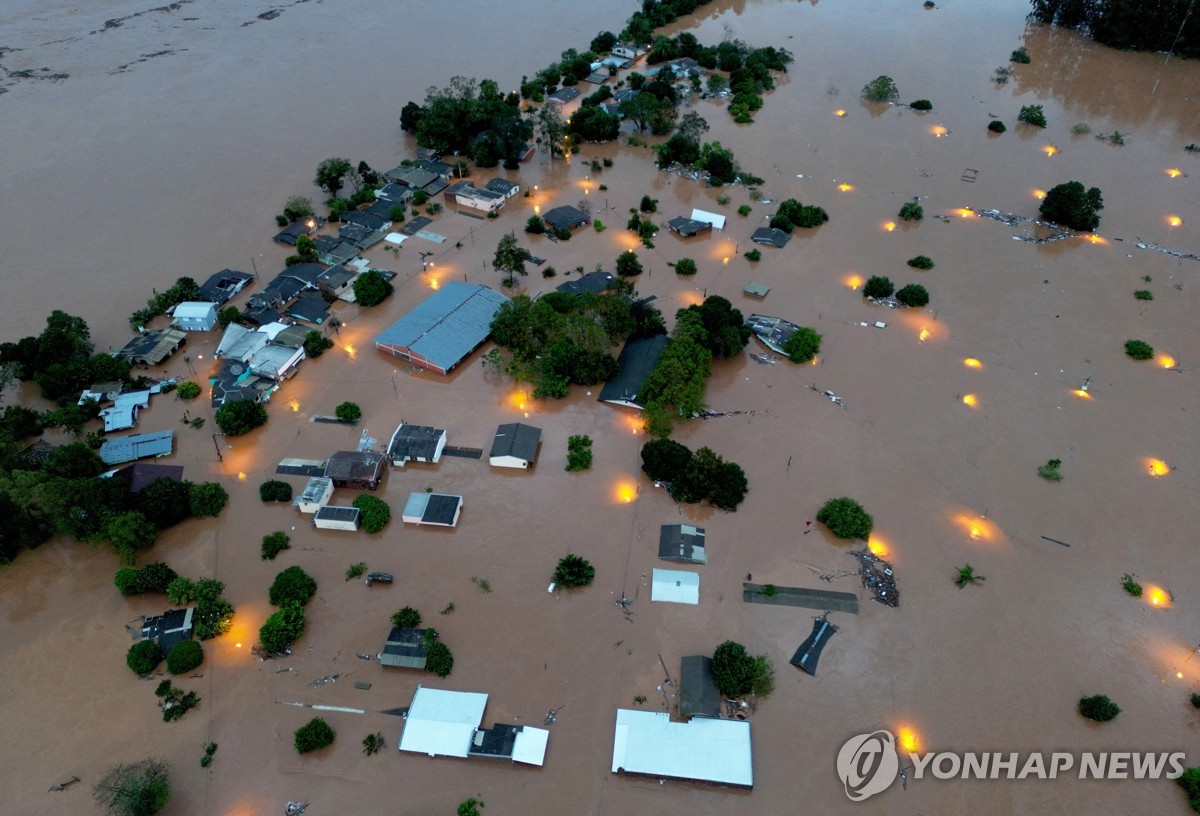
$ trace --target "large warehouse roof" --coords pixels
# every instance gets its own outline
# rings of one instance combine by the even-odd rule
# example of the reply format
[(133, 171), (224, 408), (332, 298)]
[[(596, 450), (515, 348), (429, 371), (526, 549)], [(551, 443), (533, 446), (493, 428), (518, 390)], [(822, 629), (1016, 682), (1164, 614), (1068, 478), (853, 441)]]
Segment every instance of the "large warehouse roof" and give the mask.
[(492, 317), (509, 298), (485, 286), (451, 281), (375, 338), (377, 348), (445, 373), (451, 369), (488, 338)]
[(444, 756), (467, 757), (475, 731), (482, 720), (488, 694), (460, 692), (418, 687), (407, 716), (398, 750)]
[(753, 786), (753, 776), (750, 725), (748, 721), (696, 718), (687, 723), (671, 722), (668, 713), (618, 709), (611, 771), (665, 778), (696, 780), (748, 788)]

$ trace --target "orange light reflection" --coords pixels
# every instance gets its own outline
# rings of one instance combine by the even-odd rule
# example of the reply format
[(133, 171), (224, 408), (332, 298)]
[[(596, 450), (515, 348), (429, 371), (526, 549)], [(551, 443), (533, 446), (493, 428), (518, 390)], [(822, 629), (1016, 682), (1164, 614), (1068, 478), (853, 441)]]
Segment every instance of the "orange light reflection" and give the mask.
[(1085, 400), (1089, 400), (1093, 399), (1092, 395), (1087, 391), (1081, 389), (1077, 389), (1072, 392), (1075, 396)]
[(966, 367), (975, 368), (982, 368), (982, 363), (978, 359), (969, 357), (964, 359), (963, 362)]
[(1173, 227), (1177, 227), (1182, 225), (1182, 220), (1179, 216), (1171, 215), (1166, 218), (1168, 224)]
[(868, 547), (871, 553), (879, 557), (883, 557), (887, 555), (889, 551), (885, 541), (872, 532), (868, 540)]
[(970, 407), (976, 407), (978, 403), (978, 397), (974, 394), (965, 394), (962, 398), (962, 403)]
[(854, 186), (847, 183), (843, 183), (838, 185), (838, 190), (844, 192), (855, 190)]
[(1047, 194), (1045, 190), (1035, 189), (1032, 192), (1033, 197), (1040, 200), (1044, 200)]
[(1163, 368), (1169, 369), (1176, 367), (1177, 361), (1169, 355), (1165, 354), (1160, 354), (1156, 356), (1155, 361)]
[(1169, 474), (1170, 472), (1170, 467), (1165, 461), (1155, 458), (1148, 458), (1143, 462), (1151, 475), (1156, 477)]
[(888, 232), (891, 232), (895, 230), (897, 226), (895, 222), (890, 221), (883, 224), (883, 229)]
[(1145, 586), (1143, 596), (1146, 600), (1148, 604), (1156, 608), (1164, 609), (1171, 607), (1171, 599), (1169, 594), (1161, 588), (1153, 585)]
[(1167, 168), (1163, 171), (1171, 178), (1176, 178), (1182, 175), (1182, 171), (1177, 168)]
[(844, 279), (844, 283), (853, 290), (857, 290), (864, 282), (860, 275), (851, 275)]

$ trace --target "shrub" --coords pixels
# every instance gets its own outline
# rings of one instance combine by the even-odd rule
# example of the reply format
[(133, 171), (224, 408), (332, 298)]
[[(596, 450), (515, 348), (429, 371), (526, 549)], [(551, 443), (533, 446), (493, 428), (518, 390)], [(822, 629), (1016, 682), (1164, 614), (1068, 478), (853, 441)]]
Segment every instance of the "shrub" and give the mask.
[(792, 362), (800, 364), (808, 362), (816, 356), (820, 349), (822, 335), (807, 327), (799, 327), (784, 343), (782, 347), (784, 352)]
[(179, 398), (185, 400), (191, 400), (197, 398), (201, 393), (201, 388), (197, 383), (190, 381), (186, 381), (178, 385), (177, 391)]
[(130, 764), (119, 764), (110, 769), (93, 788), (93, 798), (109, 816), (156, 816), (170, 799), (169, 771), (165, 763), (151, 758)]
[(268, 595), (270, 603), (277, 606), (282, 606), (292, 603), (302, 606), (306, 605), (316, 591), (317, 585), (314, 579), (298, 566), (291, 566), (279, 573), (269, 589)]
[(451, 673), (455, 661), (449, 648), (443, 642), (436, 641), (427, 645), (426, 652), (426, 670), (430, 671), (443, 678)]
[(1102, 193), (1098, 188), (1085, 189), (1081, 182), (1071, 181), (1057, 185), (1048, 191), (1040, 206), (1039, 211), (1042, 217), (1047, 220), (1075, 230), (1094, 231), (1098, 226), (1100, 219), (1098, 211), (1104, 208)]
[(672, 482), (680, 476), (692, 459), (692, 452), (684, 445), (671, 439), (655, 439), (646, 443), (641, 450), (642, 468), (649, 478), (656, 482)]
[(639, 207), (639, 211), (646, 213), (653, 213), (657, 212), (658, 199), (653, 199), (648, 195), (644, 195), (641, 200)]
[(526, 233), (535, 234), (541, 234), (546, 232), (546, 226), (542, 218), (536, 214), (529, 217), (524, 229)]
[(767, 584), (761, 589), (761, 594), (766, 597), (775, 597), (778, 593), (778, 589), (776, 585), (772, 584)]
[(260, 404), (248, 399), (241, 399), (224, 403), (217, 410), (215, 416), (216, 422), (222, 433), (228, 436), (241, 436), (266, 423), (267, 419), (267, 412)]
[(393, 293), (394, 289), (393, 285), (388, 281), (376, 270), (369, 270), (359, 275), (354, 281), (353, 286), (356, 301), (360, 306), (367, 307), (378, 305)]
[(909, 267), (927, 271), (933, 269), (935, 265), (931, 258), (922, 255), (918, 255), (910, 259), (906, 262)]
[(391, 619), (394, 626), (404, 629), (415, 629), (420, 627), (422, 620), (421, 615), (418, 610), (410, 606), (406, 606), (393, 614)]
[(369, 735), (363, 739), (363, 751), (368, 757), (380, 751), (386, 746), (382, 733), (379, 732)]
[[(1194, 811), (1200, 812), (1200, 767), (1194, 767), (1188, 769), (1180, 776), (1175, 781), (1183, 790), (1188, 799), (1189, 804)], [(1193, 695), (1194, 698), (1198, 695)]]
[(1134, 339), (1126, 341), (1124, 348), (1126, 355), (1135, 360), (1146, 360), (1151, 359), (1154, 355), (1154, 351), (1153, 347), (1143, 341)]
[(259, 490), (260, 494), (260, 499), (264, 502), (287, 502), (291, 501), (293, 494), (293, 488), (289, 483), (278, 480), (269, 480), (260, 484)]
[(114, 577), (114, 583), (122, 595), (129, 596), (139, 594), (141, 590), (138, 581), (138, 570), (130, 567), (123, 567), (117, 571)]
[(554, 581), (565, 588), (573, 588), (587, 586), (595, 579), (595, 568), (586, 560), (579, 556), (573, 554), (569, 554), (559, 560), (553, 575)]
[(697, 274), (697, 265), (693, 259), (683, 258), (675, 263), (675, 272), (680, 275), (687, 276), (691, 276)]
[(1122, 587), (1131, 597), (1141, 597), (1143, 593), (1143, 587), (1130, 575), (1126, 575), (1123, 580)]
[(303, 607), (297, 604), (291, 603), (282, 607), (267, 618), (259, 632), (260, 643), (268, 653), (277, 654), (284, 653), (293, 642), (303, 634), (305, 626), (305, 613)]
[(345, 576), (345, 580), (348, 581), (358, 578), (365, 574), (368, 565), (364, 562), (357, 562), (348, 566)]
[(1089, 124), (1082, 122), (1072, 125), (1071, 130), (1072, 134), (1080, 136), (1089, 134), (1092, 130)]
[(728, 195), (722, 194), (717, 197), (716, 201), (719, 206), (725, 206), (730, 203), (730, 199)]
[(817, 521), (826, 525), (834, 536), (843, 539), (867, 540), (873, 527), (873, 518), (858, 502), (848, 497), (842, 497), (827, 501), (816, 516)]
[(738, 215), (742, 217), (746, 217), (752, 212), (752, 208), (749, 204), (740, 205), (737, 211)]
[(862, 96), (867, 99), (873, 101), (889, 101), (898, 98), (899, 93), (894, 81), (889, 76), (881, 75), (868, 83), (862, 90)]
[(138, 593), (151, 592), (167, 592), (169, 585), (179, 576), (172, 568), (163, 562), (152, 562), (144, 565), (137, 570), (137, 589)]
[(552, 266), (546, 266), (542, 271), (542, 276), (547, 279), (552, 278), (557, 276), (557, 270)]
[(1135, 298), (1141, 300), (1150, 301), (1154, 299), (1152, 292), (1148, 290), (1136, 290), (1134, 293)]
[(929, 301), (929, 295), (925, 287), (919, 284), (908, 284), (896, 292), (896, 298), (901, 304), (911, 307), (922, 307), (927, 305)]
[(991, 132), (999, 134), (1006, 132), (1006, 127), (1002, 121), (997, 119), (993, 119), (989, 123), (986, 128)]
[(390, 507), (381, 499), (365, 494), (361, 494), (352, 501), (352, 505), (360, 510), (360, 516), (363, 527), (369, 533), (376, 533), (383, 529), (390, 519)]
[(140, 676), (152, 673), (162, 660), (163, 656), (160, 648), (157, 643), (149, 640), (142, 640), (132, 645), (127, 652), (127, 665), (134, 673)]
[(1190, 700), (1191, 704), (1194, 708), (1200, 709), (1200, 693), (1193, 692), (1190, 696)]
[(1115, 718), (1122, 710), (1105, 695), (1095, 695), (1088, 697), (1084, 697), (1079, 700), (1078, 708), (1080, 715), (1097, 722), (1106, 722)]
[(1018, 115), (1018, 121), (1027, 123), (1036, 127), (1045, 128), (1047, 124), (1042, 106), (1038, 105), (1023, 106)]
[(1031, 63), (1031, 58), (1024, 46), (1023, 46), (1011, 52), (1010, 61), (1021, 64), (1027, 64)]
[(757, 262), (761, 260), (762, 255), (760, 250), (756, 248), (745, 253), (743, 255), (749, 262)]
[(772, 667), (766, 656), (752, 657), (742, 644), (732, 641), (725, 641), (713, 652), (711, 669), (713, 678), (723, 695), (736, 698), (751, 694), (763, 696), (770, 693), (774, 684)]
[(593, 228), (596, 233), (600, 233), (604, 232), (607, 228), (599, 219), (593, 220)]
[(862, 293), (865, 298), (879, 299), (886, 298), (892, 295), (895, 291), (893, 282), (888, 278), (884, 276), (871, 276), (866, 282), (863, 288)]
[(191, 515), (195, 517), (217, 517), (228, 501), (229, 497), (227, 491), (217, 482), (205, 482), (197, 484), (188, 484), (189, 502)]
[(336, 407), (335, 412), (335, 416), (340, 420), (344, 422), (356, 422), (361, 419), (362, 413), (360, 406), (352, 402), (343, 402)]
[(929, 111), (933, 108), (931, 101), (924, 99), (917, 99), (909, 105), (911, 109), (919, 111)]
[(166, 658), (168, 670), (173, 674), (177, 675), (189, 672), (201, 665), (203, 661), (203, 650), (200, 642), (192, 640), (185, 640), (177, 644), (171, 649)]
[(566, 471), (575, 472), (589, 469), (592, 462), (591, 438), (586, 435), (571, 435), (568, 440), (568, 453)]
[(640, 275), (643, 271), (642, 266), (635, 252), (628, 250), (619, 256), (616, 261), (616, 268), (617, 274), (621, 277), (631, 277)]
[(324, 719), (316, 717), (294, 732), (294, 746), (299, 754), (309, 753), (328, 746), (333, 743), (336, 737), (336, 732)]
[(282, 531), (276, 531), (263, 536), (261, 544), (261, 559), (268, 560), (275, 558), (278, 554), (284, 550), (290, 549), (290, 539), (288, 535)]
[(303, 344), (306, 357), (312, 359), (319, 358), (327, 350), (333, 347), (333, 341), (323, 335), (318, 331), (312, 330), (306, 333)]
[(1058, 459), (1051, 459), (1044, 465), (1038, 466), (1038, 475), (1050, 481), (1058, 481), (1062, 479), (1062, 474), (1058, 471), (1062, 461)]
[(412, 198), (412, 203), (415, 208), (423, 205), (429, 200), (429, 193), (423, 190), (416, 190)]
[(915, 202), (907, 202), (901, 208), (899, 212), (899, 216), (902, 220), (909, 221), (921, 221), (923, 218), (923, 208)]

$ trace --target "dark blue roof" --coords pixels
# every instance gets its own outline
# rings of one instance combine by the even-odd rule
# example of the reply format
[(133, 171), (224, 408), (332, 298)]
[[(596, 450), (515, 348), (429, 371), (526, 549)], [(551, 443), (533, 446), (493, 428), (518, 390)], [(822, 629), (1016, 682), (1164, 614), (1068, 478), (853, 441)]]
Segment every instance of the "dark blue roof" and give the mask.
[(507, 297), (485, 286), (451, 281), (374, 339), (378, 347), (394, 346), (407, 349), (427, 359), (445, 371), (449, 370), (488, 338), (492, 319), (503, 304), (510, 301)]

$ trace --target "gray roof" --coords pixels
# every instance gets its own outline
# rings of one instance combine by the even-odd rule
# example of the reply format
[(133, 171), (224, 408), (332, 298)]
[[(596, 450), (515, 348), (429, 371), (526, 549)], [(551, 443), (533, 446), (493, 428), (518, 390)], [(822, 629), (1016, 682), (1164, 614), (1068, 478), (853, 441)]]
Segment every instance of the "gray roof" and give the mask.
[(485, 188), (504, 195), (509, 195), (519, 188), (519, 184), (503, 179), (497, 178), (493, 178), (486, 183)]
[(828, 622), (826, 616), (822, 616), (815, 619), (813, 629), (809, 636), (800, 646), (790, 661), (791, 664), (799, 667), (810, 675), (815, 676), (818, 663), (823, 649), (829, 639), (838, 629)]
[(158, 457), (170, 454), (173, 449), (174, 430), (166, 430), (149, 433), (137, 434), (109, 439), (104, 442), (98, 452), (101, 459), (107, 464), (118, 464), (152, 456)]
[(608, 290), (614, 283), (614, 276), (608, 273), (593, 271), (582, 276), (565, 282), (556, 287), (556, 291), (567, 294), (580, 295), (587, 293), (599, 294)]
[(385, 458), (384, 454), (372, 451), (336, 451), (327, 461), (324, 475), (335, 482), (378, 483), (384, 468)]
[(761, 227), (754, 231), (752, 235), (752, 239), (755, 243), (766, 244), (781, 248), (785, 247), (791, 236), (787, 233), (777, 228)]
[(689, 524), (662, 525), (660, 533), (659, 558), (664, 560), (703, 564), (707, 563), (705, 544), (705, 530)]
[(382, 217), (373, 213), (364, 211), (352, 210), (342, 214), (341, 221), (345, 223), (359, 225), (371, 231), (379, 230), (390, 224), (390, 218)]
[(285, 314), (294, 318), (319, 325), (328, 318), (329, 304), (320, 293), (309, 293), (302, 296), (295, 301), (285, 310)]
[(230, 269), (226, 269), (213, 275), (204, 283), (200, 287), (200, 300), (209, 301), (221, 304), (226, 302), (230, 299), (253, 279), (251, 275)]
[(681, 663), (681, 677), (680, 686), (681, 692), (680, 713), (687, 717), (696, 716), (716, 717), (720, 715), (722, 698), (712, 674), (710, 657), (699, 655), (683, 657)]
[(668, 223), (668, 229), (676, 232), (685, 237), (689, 237), (705, 231), (711, 231), (713, 226), (710, 222), (700, 221), (681, 216), (671, 219)]
[(346, 506), (323, 505), (319, 507), (313, 519), (342, 522), (352, 522), (357, 525), (360, 514), (359, 508)]
[(159, 364), (177, 350), (187, 339), (187, 333), (177, 329), (164, 329), (162, 330), (150, 331), (129, 341), (125, 346), (114, 355), (118, 359), (123, 359), (133, 363), (141, 363), (153, 366)]
[(507, 423), (499, 426), (494, 439), (489, 457), (509, 456), (532, 463), (536, 460), (539, 446), (541, 441), (541, 429), (536, 427), (520, 423)]
[(487, 339), (492, 319), (501, 306), (510, 301), (507, 297), (485, 286), (451, 281), (375, 338), (376, 347), (387, 352), (392, 347), (407, 350), (428, 360), (443, 371), (448, 371)]
[(422, 426), (403, 423), (396, 431), (389, 445), (388, 455), (393, 461), (413, 459), (432, 459), (436, 452), (438, 443), (445, 431), (431, 426)]
[(571, 229), (586, 224), (591, 220), (589, 216), (574, 206), (564, 205), (551, 209), (542, 216), (545, 223), (557, 229)]
[(310, 328), (296, 324), (289, 327), (277, 333), (271, 342), (276, 345), (284, 346), (295, 349), (302, 347)]
[(332, 267), (322, 274), (318, 280), (319, 284), (334, 290), (338, 290), (343, 288), (355, 278), (359, 273), (356, 271), (340, 265)]
[(419, 516), (419, 524), (436, 524), (448, 526), (454, 526), (456, 516), (462, 503), (462, 497), (457, 495), (412, 492), (407, 500), (402, 516), (409, 517)]
[(380, 660), (380, 665), (388, 667), (422, 669), (426, 667), (426, 657), (427, 649), (424, 639), (426, 629), (403, 629), (395, 626), (388, 635)]
[(556, 102), (561, 104), (566, 103), (580, 96), (582, 92), (577, 89), (569, 87), (564, 87), (550, 94), (547, 98), (548, 101)]
[(154, 641), (158, 644), (164, 656), (177, 644), (192, 638), (194, 608), (189, 607), (185, 609), (174, 609), (168, 610), (161, 615), (148, 617), (144, 621), (142, 631), (142, 639)]
[(777, 353), (784, 354), (784, 343), (800, 328), (796, 325), (781, 318), (756, 314), (751, 314), (744, 322), (744, 327), (750, 330), (769, 348)]
[(320, 500), (324, 497), (326, 492), (331, 488), (332, 484), (331, 480), (322, 476), (310, 477), (303, 490), (293, 503), (296, 504), (311, 504)]
[(376, 191), (377, 199), (389, 201), (395, 204), (401, 204), (412, 198), (413, 192), (412, 188), (402, 185), (390, 182)]
[(620, 371), (618, 376), (604, 385), (598, 398), (601, 401), (645, 407), (638, 402), (638, 395), (650, 373), (659, 360), (668, 341), (666, 335), (657, 335), (652, 337), (631, 339), (627, 342), (619, 357)]

